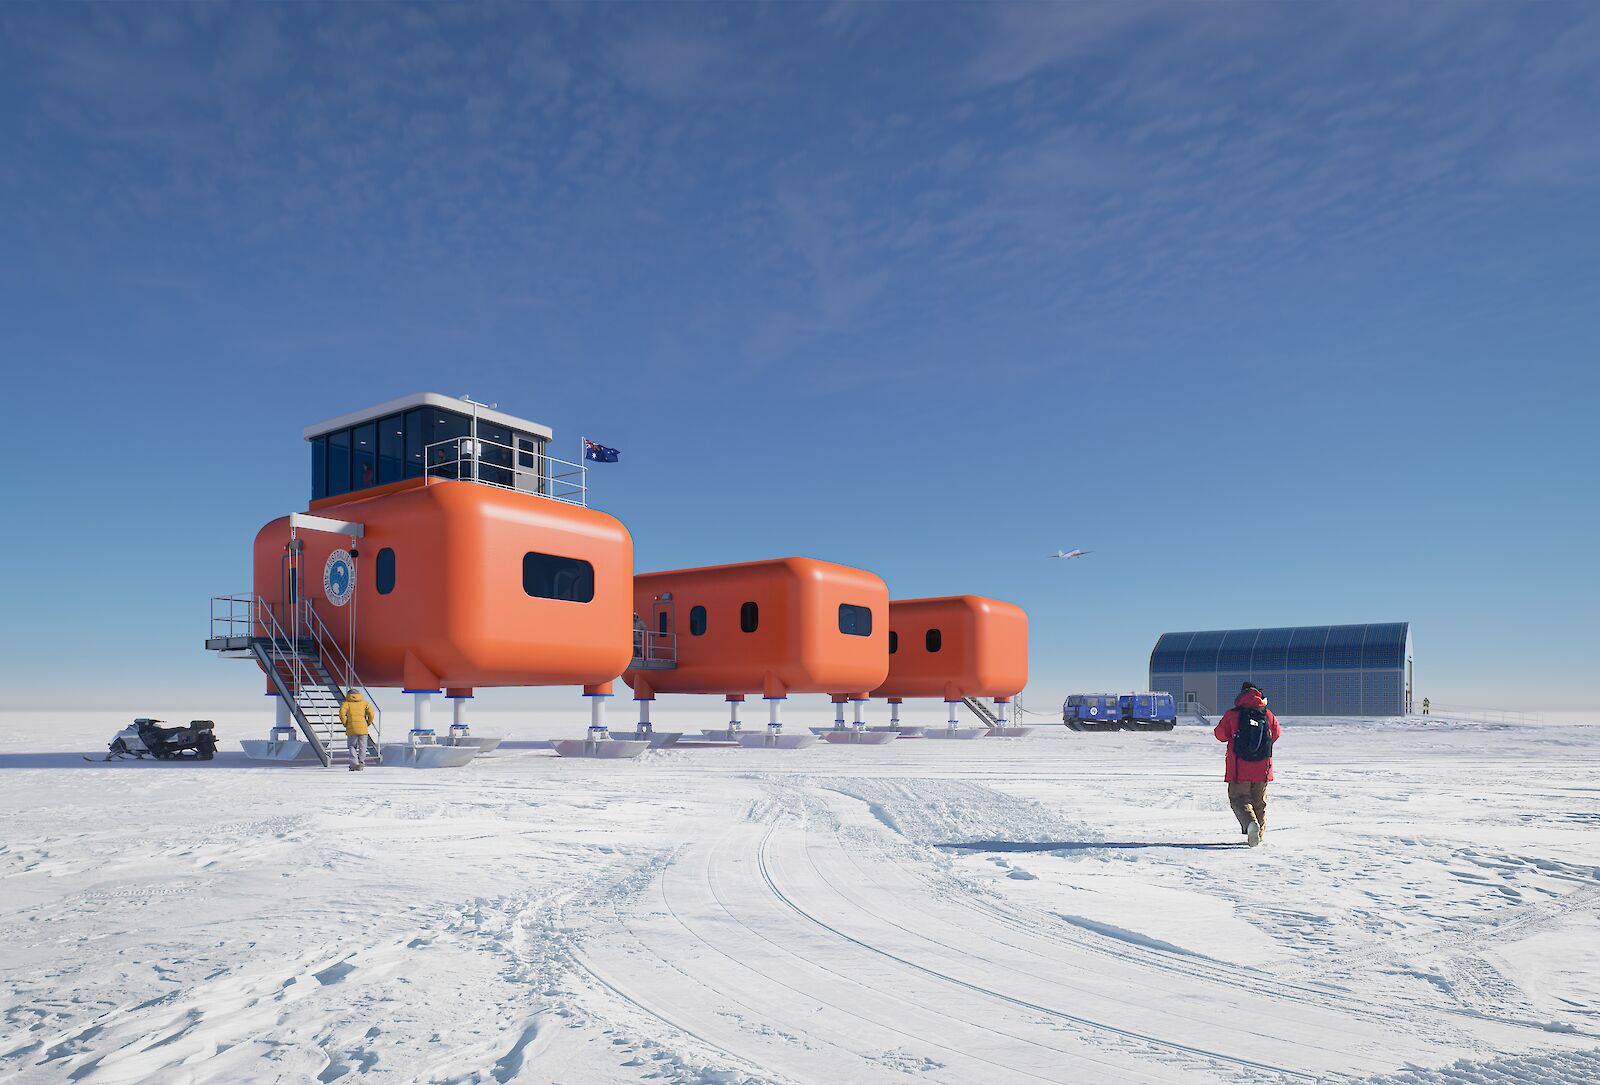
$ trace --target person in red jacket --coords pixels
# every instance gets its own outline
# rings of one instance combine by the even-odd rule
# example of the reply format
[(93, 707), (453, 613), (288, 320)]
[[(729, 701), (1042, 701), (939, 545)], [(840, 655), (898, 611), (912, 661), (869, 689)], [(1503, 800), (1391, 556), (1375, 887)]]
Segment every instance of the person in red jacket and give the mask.
[(1281, 728), (1276, 716), (1266, 708), (1267, 700), (1262, 689), (1247, 681), (1242, 687), (1232, 709), (1226, 712), (1213, 731), (1217, 740), (1226, 743), (1225, 774), (1230, 805), (1250, 846), (1257, 846), (1264, 837), (1266, 825), (1267, 785), (1273, 778), (1271, 755), (1273, 744), (1281, 738)]

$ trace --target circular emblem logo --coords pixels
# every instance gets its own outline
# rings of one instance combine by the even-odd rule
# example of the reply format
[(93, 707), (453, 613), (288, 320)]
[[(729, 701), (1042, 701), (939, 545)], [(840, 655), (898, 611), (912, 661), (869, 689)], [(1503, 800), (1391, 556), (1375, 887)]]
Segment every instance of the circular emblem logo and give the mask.
[(351, 597), (354, 586), (354, 572), (353, 559), (348, 551), (341, 548), (331, 552), (325, 564), (323, 579), (324, 593), (329, 602), (335, 606), (344, 606)]

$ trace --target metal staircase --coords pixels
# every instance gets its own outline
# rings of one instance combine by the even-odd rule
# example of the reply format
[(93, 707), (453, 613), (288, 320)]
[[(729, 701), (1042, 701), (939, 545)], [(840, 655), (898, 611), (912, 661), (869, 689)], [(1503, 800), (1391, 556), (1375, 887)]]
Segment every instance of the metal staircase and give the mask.
[(963, 698), (962, 703), (982, 720), (985, 725), (991, 728), (1005, 726), (999, 718), (990, 708), (981, 701), (975, 698)]
[[(375, 719), (367, 739), (367, 758), (374, 763), (381, 762), (381, 712), (307, 599), (285, 608), (275, 608), (254, 594), (214, 597), (212, 601), (212, 634), (205, 647), (230, 656), (255, 658), (323, 767), (349, 763), (348, 736), (339, 718), (339, 708), (349, 688), (358, 689), (372, 706)], [(278, 610), (286, 610), (287, 630), (279, 618)]]

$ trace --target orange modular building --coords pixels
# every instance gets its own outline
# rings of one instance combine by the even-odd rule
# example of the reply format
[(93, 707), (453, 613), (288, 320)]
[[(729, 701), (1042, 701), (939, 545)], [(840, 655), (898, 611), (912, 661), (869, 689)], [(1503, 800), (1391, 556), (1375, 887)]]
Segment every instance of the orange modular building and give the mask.
[[(596, 510), (469, 481), (424, 477), (312, 503), (317, 516), (359, 523), (364, 531), (357, 547), (328, 531), (296, 532), (300, 561), (293, 561), (290, 517), (280, 517), (260, 529), (254, 547), (254, 592), (275, 608), (290, 598), (290, 576), (305, 580), (300, 592), (343, 649), (366, 685), (426, 693), (444, 688), (464, 694), (479, 686), (601, 685), (617, 678), (632, 658), (632, 539), (621, 522)], [(353, 591), (324, 590), (346, 557), (354, 573)]]
[[(872, 696), (888, 698), (893, 706), (908, 698), (939, 698), (950, 704), (951, 722), (955, 720), (955, 705), (966, 699), (992, 698), (1003, 707), (1026, 686), (1028, 674), (1028, 622), (1026, 612), (1012, 603), (971, 595), (890, 601), (889, 607), (889, 673), (886, 680), (872, 690)], [(1004, 725), (1004, 707), (999, 716)]]
[(650, 640), (665, 637), (675, 644), (675, 666), (658, 670), (642, 664), (623, 674), (645, 713), (657, 693), (723, 694), (736, 703), (752, 693), (771, 701), (772, 725), (776, 725), (777, 703), (792, 693), (825, 693), (836, 690), (860, 691), (859, 696), (881, 684), (889, 674), (888, 593), (884, 581), (870, 572), (813, 559), (789, 558), (636, 575), (633, 608), (646, 624)]
[(413, 737), (432, 735), (426, 716), (429, 694), (443, 690), (457, 702), (453, 729), (465, 734), (460, 705), (479, 686), (582, 685), (598, 710), (632, 657), (632, 539), (621, 521), (587, 507), (583, 467), (548, 457), (549, 429), (473, 402), (423, 392), (308, 427), (304, 435), (312, 447), (312, 499), (308, 511), (274, 519), (255, 536), (251, 596), (220, 597), (231, 605), (228, 635), (218, 637), (215, 599), (210, 646), (235, 655), (254, 652), (279, 703), (277, 736), (288, 731), (291, 711), (309, 738), (319, 712), (328, 715), (320, 688), (398, 687), (416, 695)]

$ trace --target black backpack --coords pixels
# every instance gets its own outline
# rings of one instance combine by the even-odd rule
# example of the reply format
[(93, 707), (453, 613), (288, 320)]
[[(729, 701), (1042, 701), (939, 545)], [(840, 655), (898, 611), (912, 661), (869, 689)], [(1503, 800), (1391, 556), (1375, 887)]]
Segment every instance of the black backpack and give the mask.
[(1237, 708), (1238, 722), (1232, 748), (1237, 760), (1257, 762), (1271, 758), (1273, 745), (1265, 708)]

